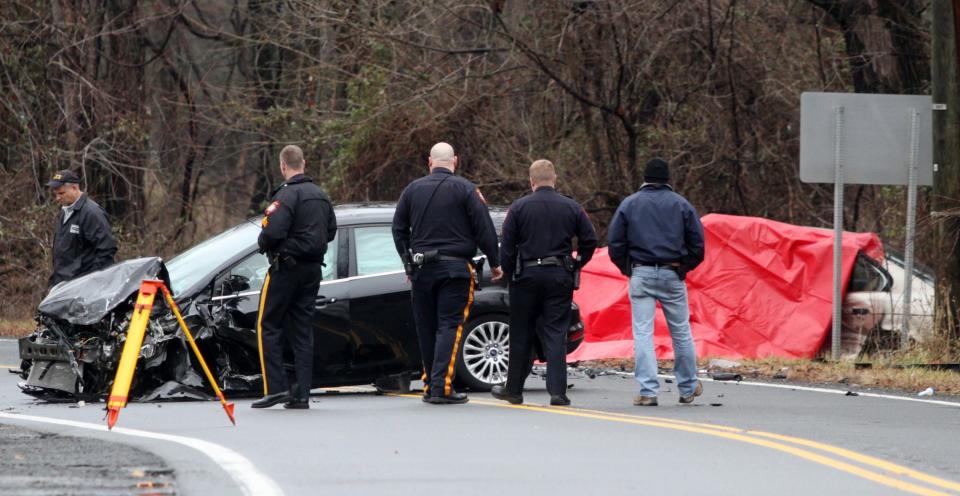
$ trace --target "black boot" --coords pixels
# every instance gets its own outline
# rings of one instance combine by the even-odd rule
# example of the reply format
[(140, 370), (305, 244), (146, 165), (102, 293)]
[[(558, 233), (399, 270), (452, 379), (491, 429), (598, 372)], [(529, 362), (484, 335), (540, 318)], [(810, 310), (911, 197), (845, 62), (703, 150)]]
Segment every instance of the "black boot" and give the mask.
[(429, 396), (426, 401), (431, 404), (460, 404), (467, 403), (469, 400), (466, 394), (452, 391), (450, 395), (432, 396), (434, 395)]
[(522, 394), (513, 394), (508, 392), (505, 385), (494, 385), (491, 391), (491, 395), (495, 398), (499, 400), (507, 401), (511, 404), (523, 404), (523, 398)]
[(273, 394), (266, 395), (262, 398), (252, 403), (251, 408), (268, 408), (281, 403), (285, 403), (291, 400), (290, 392), (282, 392)]
[(305, 398), (292, 398), (284, 404), (284, 409), (309, 409), (309, 397)]
[(559, 395), (552, 395), (551, 397), (550, 404), (554, 406), (567, 406), (571, 404), (570, 399), (564, 394)]

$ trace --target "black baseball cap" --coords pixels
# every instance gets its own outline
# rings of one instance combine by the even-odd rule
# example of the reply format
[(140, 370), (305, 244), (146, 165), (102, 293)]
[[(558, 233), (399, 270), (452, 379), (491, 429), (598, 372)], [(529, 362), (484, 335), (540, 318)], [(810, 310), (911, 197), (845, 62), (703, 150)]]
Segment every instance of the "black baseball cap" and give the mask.
[(69, 170), (62, 170), (54, 174), (52, 178), (46, 185), (53, 188), (57, 188), (65, 184), (69, 183), (80, 184), (80, 177), (75, 173)]

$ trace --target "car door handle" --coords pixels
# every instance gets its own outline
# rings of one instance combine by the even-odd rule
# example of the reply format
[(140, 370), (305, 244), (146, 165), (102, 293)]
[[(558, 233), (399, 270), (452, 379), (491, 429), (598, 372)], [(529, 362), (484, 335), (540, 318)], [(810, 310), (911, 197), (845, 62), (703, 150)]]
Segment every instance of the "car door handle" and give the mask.
[(324, 296), (318, 296), (315, 303), (316, 308), (323, 308), (329, 304), (336, 303), (337, 298), (328, 298)]

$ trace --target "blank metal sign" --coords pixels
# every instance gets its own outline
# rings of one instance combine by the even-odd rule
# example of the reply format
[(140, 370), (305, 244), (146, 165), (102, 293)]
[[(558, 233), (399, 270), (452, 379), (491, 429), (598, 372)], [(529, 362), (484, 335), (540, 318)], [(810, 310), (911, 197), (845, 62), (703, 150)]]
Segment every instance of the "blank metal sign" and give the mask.
[(843, 106), (842, 148), (844, 184), (908, 185), (911, 127), (911, 108), (918, 111), (918, 185), (932, 185), (932, 128), (931, 97), (924, 95), (896, 95), (806, 92), (801, 95), (800, 174), (801, 181), (809, 183), (835, 183), (835, 108)]

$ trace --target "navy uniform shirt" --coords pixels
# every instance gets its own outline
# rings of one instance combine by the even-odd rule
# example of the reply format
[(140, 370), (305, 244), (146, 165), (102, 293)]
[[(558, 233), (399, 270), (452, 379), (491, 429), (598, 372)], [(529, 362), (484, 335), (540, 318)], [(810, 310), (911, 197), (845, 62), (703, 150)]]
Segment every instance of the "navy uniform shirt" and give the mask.
[(695, 209), (685, 198), (674, 192), (667, 184), (645, 184), (639, 191), (623, 200), (614, 215), (608, 231), (609, 255), (622, 272), (629, 268), (630, 263), (664, 264), (677, 263), (686, 270), (691, 270), (701, 263), (704, 257), (704, 235), (702, 225)]
[(577, 236), (578, 244), (577, 253), (582, 257), (581, 262), (584, 266), (591, 258), (597, 246), (597, 237), (593, 226), (583, 208), (575, 201), (556, 192), (554, 188), (541, 186), (533, 193), (523, 197), (514, 202), (509, 209), (504, 222), (501, 249), (501, 257), (505, 277), (510, 277), (515, 272), (518, 255), (521, 262), (540, 258), (572, 256), (572, 238)]
[(322, 262), (329, 241), (334, 239), (337, 229), (336, 219), (330, 199), (322, 189), (313, 183), (311, 178), (301, 174), (292, 177), (274, 191), (271, 204), (267, 208), (261, 224), (262, 228), (258, 241), (261, 252), (278, 254), (292, 257), (298, 261), (309, 262)]
[(393, 235), (397, 251), (404, 257), (408, 248), (417, 254), (436, 250), (442, 255), (470, 259), (475, 256), (478, 248), (486, 255), (490, 267), (500, 266), (496, 231), (483, 198), (478, 188), (467, 179), (454, 175), (451, 169), (435, 166), (431, 174), (413, 181), (402, 193), (398, 203), (393, 221)]
[(53, 243), (53, 272), (48, 281), (49, 286), (105, 268), (113, 264), (117, 249), (106, 214), (102, 208), (85, 194), (81, 194), (72, 209), (72, 213), (64, 223), (65, 213), (62, 209), (57, 217)]

